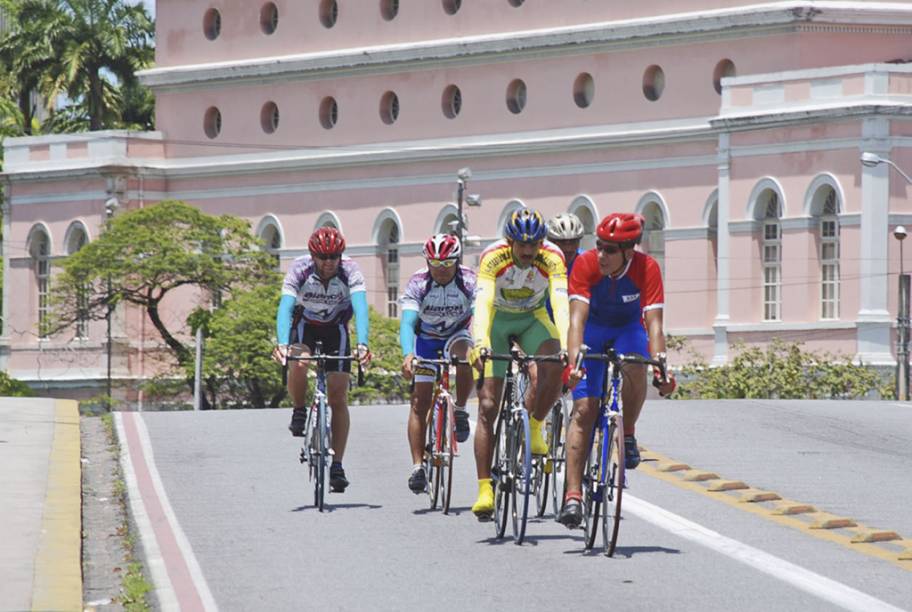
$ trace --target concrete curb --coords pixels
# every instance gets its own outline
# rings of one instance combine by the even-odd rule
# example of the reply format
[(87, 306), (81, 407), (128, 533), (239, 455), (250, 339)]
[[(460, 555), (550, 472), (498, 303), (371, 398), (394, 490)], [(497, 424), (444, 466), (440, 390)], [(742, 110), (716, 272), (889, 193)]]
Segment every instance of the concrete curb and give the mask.
[(50, 454), (47, 487), (39, 546), (35, 561), (32, 601), (32, 610), (82, 610), (81, 537), (81, 456), (78, 403), (70, 400), (55, 400), (55, 421), (53, 443)]

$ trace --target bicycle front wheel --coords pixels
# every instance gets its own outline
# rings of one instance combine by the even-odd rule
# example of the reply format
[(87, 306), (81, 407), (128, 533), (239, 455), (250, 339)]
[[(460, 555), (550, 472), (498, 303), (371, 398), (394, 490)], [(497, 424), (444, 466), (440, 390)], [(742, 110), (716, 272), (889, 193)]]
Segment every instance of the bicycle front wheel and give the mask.
[(616, 548), (621, 518), (622, 495), (625, 482), (625, 447), (622, 415), (618, 413), (609, 424), (606, 456), (607, 479), (604, 489), (603, 538), (606, 556), (613, 556)]
[(513, 419), (513, 458), (512, 467), (514, 472), (512, 510), (514, 540), (516, 544), (521, 544), (524, 539), (527, 522), (529, 502), (532, 483), (532, 461), (530, 435), (530, 429), (528, 413), (524, 409), (519, 411), (519, 417)]
[(448, 401), (445, 413), (446, 417), (443, 429), (443, 437), (441, 445), (443, 452), (441, 465), (439, 469), (441, 504), (441, 508), (444, 514), (448, 514), (450, 508), (452, 487), (452, 478), (456, 453), (455, 424), (455, 420), (454, 407), (452, 401)]
[(439, 494), (440, 446), (440, 442), (439, 437), (442, 424), (442, 412), (438, 403), (435, 402), (432, 406), (429, 415), (428, 431), (426, 452), (427, 462), (427, 484), (429, 496), (430, 509), (435, 510), (437, 506)]
[(318, 405), (317, 410), (317, 421), (315, 434), (318, 441), (316, 451), (316, 477), (314, 482), (315, 504), (319, 511), (323, 513), (324, 507), (326, 464), (327, 450), (326, 441), (326, 407), (325, 402), (320, 401)]
[(506, 529), (508, 509), (510, 504), (511, 482), (509, 451), (508, 427), (505, 422), (507, 418), (502, 411), (497, 421), (495, 432), (495, 442), (493, 466), (491, 470), (492, 484), (494, 492), (495, 502), (494, 519), (496, 535), (498, 539), (503, 537)]
[(603, 489), (601, 479), (601, 467), (602, 447), (604, 443), (604, 431), (597, 421), (595, 434), (587, 461), (582, 483), (583, 493), (583, 517), (585, 532), (585, 549), (591, 549), (594, 545), (598, 529), (598, 521), (601, 508)]
[(548, 458), (550, 466), (550, 483), (553, 512), (556, 518), (559, 514), (563, 503), (564, 485), (563, 481), (565, 457), (565, 448), (564, 439), (565, 435), (564, 408), (564, 400), (560, 399), (552, 408), (550, 423), (549, 452)]

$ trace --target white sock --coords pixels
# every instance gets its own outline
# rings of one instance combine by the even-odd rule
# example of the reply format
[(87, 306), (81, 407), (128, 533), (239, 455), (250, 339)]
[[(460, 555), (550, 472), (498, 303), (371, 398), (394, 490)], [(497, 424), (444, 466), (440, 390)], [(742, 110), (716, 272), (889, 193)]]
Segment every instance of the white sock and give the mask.
[(413, 473), (419, 469), (423, 467), (423, 464), (420, 463), (413, 465), (412, 473), (413, 471)]
[(466, 412), (466, 407), (464, 406), (454, 405), (454, 410), (457, 411), (461, 411)]

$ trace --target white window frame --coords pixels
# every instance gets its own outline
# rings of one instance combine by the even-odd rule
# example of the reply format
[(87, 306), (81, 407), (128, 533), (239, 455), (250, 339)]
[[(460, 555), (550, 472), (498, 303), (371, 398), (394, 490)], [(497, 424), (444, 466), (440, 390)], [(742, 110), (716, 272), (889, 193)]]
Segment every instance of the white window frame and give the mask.
[(50, 272), (50, 241), (46, 234), (42, 233), (35, 247), (34, 259), (38, 302), (37, 318), (38, 322), (38, 334), (40, 341), (47, 338), (46, 329), (49, 316)]
[(819, 221), (820, 247), (819, 257), (820, 267), (820, 314), (821, 320), (838, 320), (840, 316), (840, 228), (837, 214), (836, 197), (836, 191), (831, 189), (823, 208), (823, 212)]
[(767, 204), (767, 210), (761, 226), (762, 236), (761, 261), (762, 269), (763, 307), (763, 322), (776, 322), (781, 321), (782, 299), (781, 265), (782, 257), (782, 230), (779, 218), (779, 208), (778, 195), (773, 191)]
[(386, 291), (386, 307), (387, 316), (391, 318), (399, 318), (399, 275), (400, 269), (398, 244), (400, 239), (399, 227), (394, 223), (390, 223), (390, 227), (385, 238), (384, 247), (384, 272)]

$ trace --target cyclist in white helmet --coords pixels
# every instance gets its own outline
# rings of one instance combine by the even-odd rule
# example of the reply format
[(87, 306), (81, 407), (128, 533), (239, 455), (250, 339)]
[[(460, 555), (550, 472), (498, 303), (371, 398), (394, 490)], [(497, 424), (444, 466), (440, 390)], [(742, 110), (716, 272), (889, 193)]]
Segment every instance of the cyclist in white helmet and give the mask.
[(579, 218), (574, 213), (561, 213), (547, 220), (547, 235), (549, 240), (558, 246), (564, 255), (569, 275), (577, 255), (581, 252), (580, 245), (581, 239), (584, 233), (584, 228)]

